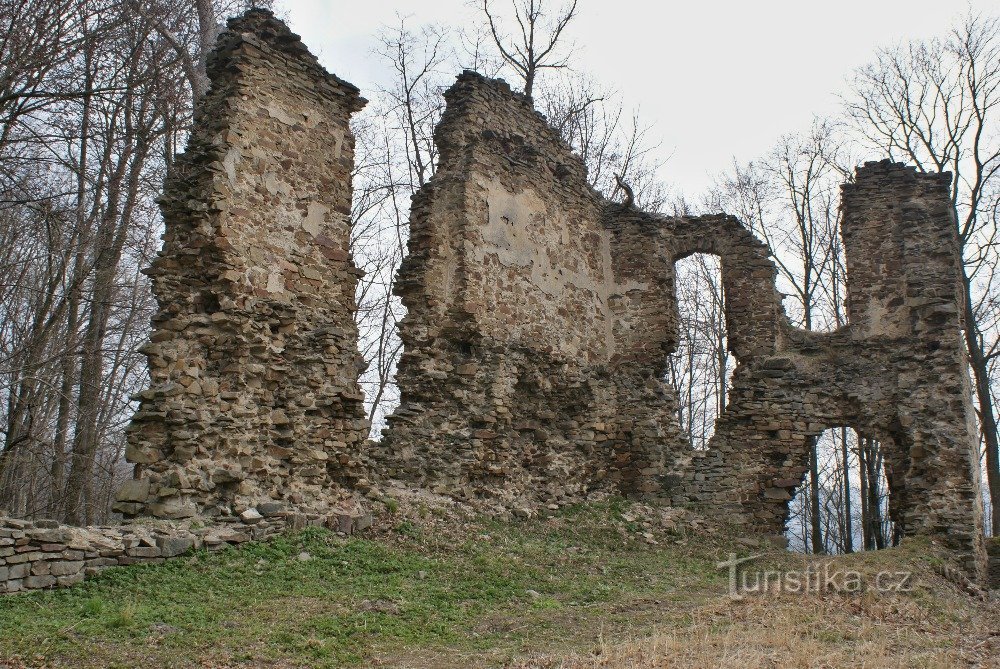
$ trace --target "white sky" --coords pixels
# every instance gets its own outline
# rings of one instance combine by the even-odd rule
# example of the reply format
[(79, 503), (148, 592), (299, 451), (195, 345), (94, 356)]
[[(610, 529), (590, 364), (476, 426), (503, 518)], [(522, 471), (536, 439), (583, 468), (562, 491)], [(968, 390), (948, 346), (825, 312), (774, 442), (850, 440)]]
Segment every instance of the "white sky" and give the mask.
[[(653, 126), (653, 136), (661, 141), (660, 158), (670, 158), (660, 173), (666, 183), (691, 198), (711, 184), (712, 176), (727, 168), (734, 157), (746, 161), (768, 151), (781, 134), (807, 130), (813, 116), (836, 112), (850, 72), (870, 59), (876, 48), (915, 38), (941, 37), (968, 8), (984, 13), (1000, 13), (1000, 0), (873, 0), (714, 0), (580, 0), (579, 15), (566, 34), (577, 46), (573, 66), (620, 92), (626, 107), (638, 109), (643, 122)], [(366, 90), (386, 75), (385, 67), (373, 53), (379, 26), (397, 23), (397, 15), (407, 16), (412, 28), (424, 23), (462, 27), (478, 19), (464, 0), (286, 0), (279, 3), (291, 26), (329, 70)]]

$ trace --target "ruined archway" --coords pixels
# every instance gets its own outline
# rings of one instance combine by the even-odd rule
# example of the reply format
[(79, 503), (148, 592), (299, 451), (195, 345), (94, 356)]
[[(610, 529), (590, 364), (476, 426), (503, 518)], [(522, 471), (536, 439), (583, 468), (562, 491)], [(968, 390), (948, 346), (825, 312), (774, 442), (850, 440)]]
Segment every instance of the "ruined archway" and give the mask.
[(788, 501), (785, 528), (788, 549), (793, 552), (837, 554), (886, 548), (899, 542), (898, 526), (891, 514), (897, 505), (890, 504), (893, 494), (890, 490), (886, 457), (893, 444), (883, 445), (878, 439), (865, 436), (851, 428), (844, 426), (826, 430), (810, 438), (807, 447), (807, 463), (802, 479)]

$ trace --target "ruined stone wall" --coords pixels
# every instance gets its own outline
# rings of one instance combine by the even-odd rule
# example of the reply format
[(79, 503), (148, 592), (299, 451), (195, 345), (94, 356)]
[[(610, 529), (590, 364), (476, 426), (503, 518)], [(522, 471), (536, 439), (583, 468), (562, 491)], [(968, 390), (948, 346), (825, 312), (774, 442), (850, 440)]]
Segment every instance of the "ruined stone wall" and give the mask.
[(201, 104), (187, 149), (172, 167), (161, 204), (165, 220), (164, 248), (148, 271), (159, 306), (150, 342), (145, 348), (152, 379), (129, 429), (127, 458), (136, 465), (135, 478), (123, 487), (114, 508), (127, 516), (148, 515), (164, 518), (230, 515), (264, 502), (277, 501), (322, 512), (343, 497), (339, 483), (355, 484), (354, 466), (368, 429), (357, 379), (362, 362), (357, 350), (355, 290), (359, 273), (348, 254), (354, 140), (347, 121), (364, 103), (355, 87), (327, 73), (288, 28), (266, 11), (253, 10), (228, 25), (209, 61), (211, 89)]
[[(447, 110), (435, 135), (441, 158), (435, 176), (413, 199), (409, 251), (395, 287), (408, 311), (400, 332), (405, 348), (397, 373), (402, 398), (381, 443), (363, 443), (368, 430), (361, 404), (354, 295), (359, 274), (349, 255), (353, 142), (348, 119), (364, 104), (355, 88), (324, 71), (296, 37), (267, 11), (253, 10), (228, 25), (208, 65), (213, 87), (201, 103), (188, 148), (172, 169), (162, 202), (166, 226), (163, 251), (149, 270), (159, 307), (147, 353), (152, 378), (129, 430), (127, 458), (137, 466), (114, 508), (125, 515), (159, 518), (110, 528), (74, 528), (0, 518), (0, 593), (73, 584), (107, 567), (166, 559), (192, 548), (226, 546), (306, 524), (324, 524), (347, 534), (372, 522), (352, 497), (371, 488), (367, 477), (401, 480), (456, 497), (510, 507), (569, 502), (607, 491), (698, 508), (743, 526), (748, 534), (783, 536), (790, 499), (807, 472), (812, 438), (827, 429), (847, 426), (882, 442), (890, 490), (890, 515), (904, 535), (929, 535), (955, 552), (968, 572), (986, 575), (976, 429), (962, 341), (959, 246), (947, 175), (927, 175), (888, 161), (864, 165), (843, 192), (843, 236), (848, 266), (849, 326), (827, 334), (793, 329), (783, 311), (770, 250), (732, 216), (662, 217), (606, 201), (588, 185), (585, 166), (527, 101), (502, 82), (466, 72), (446, 94)], [(667, 359), (679, 341), (674, 263), (698, 251), (720, 256), (729, 346), (737, 359), (727, 405), (707, 450), (694, 452), (680, 434), (675, 390), (665, 381)]]
[[(748, 534), (784, 535), (789, 501), (806, 474), (813, 436), (843, 425), (882, 442), (890, 491), (890, 515), (904, 535), (928, 535), (955, 552), (966, 571), (997, 583), (1000, 543), (984, 547), (976, 428), (962, 338), (959, 246), (947, 175), (924, 174), (888, 161), (866, 164), (843, 190), (842, 227), (848, 270), (849, 326), (829, 334), (792, 328), (775, 289), (776, 270), (767, 247), (731, 216), (663, 217), (606, 201), (588, 185), (585, 167), (529, 102), (502, 82), (466, 72), (446, 94), (447, 110), (437, 131), (439, 169), (413, 200), (409, 252), (396, 286), (408, 312), (400, 331), (405, 347), (397, 375), (402, 400), (381, 443), (367, 443), (354, 315), (358, 272), (348, 253), (354, 141), (347, 122), (364, 103), (353, 86), (327, 73), (286, 26), (266, 11), (252, 10), (229, 24), (209, 62), (212, 89), (201, 103), (188, 148), (172, 168), (162, 201), (166, 227), (163, 250), (149, 270), (159, 307), (147, 347), (152, 382), (129, 429), (127, 458), (137, 466), (114, 508), (125, 515), (156, 517), (113, 527), (81, 528), (0, 518), (0, 593), (72, 585), (109, 567), (164, 560), (195, 548), (216, 549), (307, 525), (325, 525), (346, 535), (373, 522), (354, 496), (373, 485), (365, 477), (402, 480), (456, 497), (510, 507), (569, 502), (607, 491), (692, 507), (743, 526)], [(679, 341), (674, 263), (698, 251), (721, 259), (729, 347), (737, 359), (727, 405), (707, 450), (693, 451), (680, 434), (675, 390), (665, 381), (667, 358)]]
[(0, 594), (10, 594), (33, 590), (73, 586), (112, 567), (123, 567), (138, 564), (157, 564), (195, 550), (216, 551), (248, 542), (264, 540), (289, 530), (298, 530), (310, 526), (323, 526), (344, 536), (367, 530), (373, 523), (372, 515), (357, 508), (345, 509), (331, 515), (310, 517), (285, 508), (279, 503), (264, 503), (259, 509), (248, 509), (239, 517), (220, 518), (217, 522), (170, 521), (143, 519), (109, 526), (71, 527), (49, 520), (30, 521), (0, 516)]
[(401, 327), (404, 350), (397, 377), (402, 400), (375, 455), (385, 475), (417, 482), (466, 498), (497, 497), (506, 505), (522, 500), (557, 502), (578, 498), (597, 488), (652, 493), (665, 464), (664, 444), (678, 441), (680, 432), (669, 418), (675, 394), (662, 380), (671, 333), (676, 339), (676, 316), (664, 301), (673, 274), (657, 270), (656, 235), (641, 216), (616, 220), (605, 201), (589, 187), (584, 166), (523, 97), (511, 91), (505, 83), (465, 72), (445, 95), (448, 107), (435, 136), (441, 155), (435, 178), (413, 200), (410, 247), (396, 286), (408, 313)]
[(1000, 537), (991, 537), (986, 540), (987, 544), (988, 564), (988, 572), (987, 585), (988, 589), (1000, 590)]
[[(842, 227), (847, 259), (850, 325), (830, 334), (792, 329), (773, 295), (773, 269), (738, 225), (713, 236), (730, 238), (731, 248), (720, 252), (727, 300), (726, 311), (730, 335), (751, 331), (752, 338), (730, 342), (739, 363), (733, 377), (728, 404), (706, 453), (698, 453), (667, 489), (673, 502), (729, 512), (751, 532), (783, 536), (789, 501), (807, 472), (811, 439), (825, 430), (847, 426), (882, 443), (890, 492), (890, 515), (903, 535), (930, 535), (959, 554), (967, 570), (983, 574), (982, 513), (976, 433), (968, 373), (961, 336), (958, 232), (949, 197), (950, 175), (919, 174), (911, 168), (885, 161), (858, 168), (855, 182), (844, 186)], [(729, 271), (744, 276), (744, 289), (733, 291), (725, 278)]]
[[(437, 174), (413, 201), (410, 253), (399, 276), (398, 291), (409, 312), (401, 327), (404, 349), (398, 376), (402, 402), (374, 454), (380, 475), (407, 480), (464, 498), (495, 498), (506, 507), (519, 501), (561, 502), (601, 489), (696, 506), (743, 524), (748, 533), (783, 536), (790, 500), (806, 471), (813, 437), (830, 428), (850, 427), (883, 443), (890, 489), (890, 514), (902, 533), (933, 535), (958, 552), (971, 571), (984, 568), (975, 430), (961, 337), (958, 242), (946, 175), (924, 175), (892, 162), (867, 164), (844, 190), (843, 231), (849, 274), (850, 326), (833, 333), (804, 332), (790, 326), (774, 284), (777, 272), (768, 249), (737, 220), (724, 215), (674, 218), (650, 215), (603, 200), (587, 184), (584, 166), (528, 103), (502, 83), (465, 72), (446, 95), (448, 107), (436, 136), (442, 154)], [(673, 263), (697, 251), (720, 256), (729, 347), (738, 360), (727, 405), (708, 450), (694, 452), (679, 434), (676, 393), (664, 381), (667, 355), (676, 348), (678, 322)]]

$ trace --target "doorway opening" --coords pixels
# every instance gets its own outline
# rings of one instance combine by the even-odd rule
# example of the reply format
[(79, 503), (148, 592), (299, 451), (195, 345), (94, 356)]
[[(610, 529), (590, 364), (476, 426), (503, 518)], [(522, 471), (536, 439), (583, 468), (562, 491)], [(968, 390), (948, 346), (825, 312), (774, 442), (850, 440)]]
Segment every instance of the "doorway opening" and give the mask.
[(851, 428), (843, 427), (828, 430), (813, 438), (809, 453), (810, 459), (802, 483), (789, 503), (786, 535), (789, 551), (805, 553), (838, 554), (885, 548), (898, 543), (897, 529), (889, 516), (889, 491), (883, 447), (878, 440), (863, 436)]

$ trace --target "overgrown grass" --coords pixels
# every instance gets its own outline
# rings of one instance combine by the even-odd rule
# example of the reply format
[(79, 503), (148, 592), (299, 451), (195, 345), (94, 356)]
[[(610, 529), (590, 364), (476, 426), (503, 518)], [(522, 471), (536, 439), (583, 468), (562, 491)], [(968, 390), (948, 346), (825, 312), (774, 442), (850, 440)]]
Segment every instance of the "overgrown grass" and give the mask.
[[(526, 654), (576, 651), (590, 647), (594, 640), (705, 626), (706, 633), (729, 634), (739, 619), (721, 616), (703, 620), (705, 608), (725, 602), (727, 575), (714, 566), (733, 546), (714, 536), (669, 533), (628, 513), (628, 505), (618, 502), (565, 509), (550, 517), (512, 522), (439, 516), (427, 509), (386, 516), (370, 536), (345, 540), (316, 528), (262, 543), (215, 553), (200, 552), (158, 565), (116, 569), (73, 589), (0, 598), (0, 666), (65, 666), (80, 667), (359, 666), (499, 666)], [(847, 643), (849, 627), (828, 629), (826, 638)], [(778, 555), (778, 563), (798, 559)]]
[[(0, 657), (20, 656), (75, 666), (132, 667), (140, 658), (164, 666), (185, 666), (205, 658), (231, 663), (283, 659), (318, 668), (358, 664), (371, 656), (412, 647), (452, 646), (473, 650), (505, 644), (514, 647), (534, 636), (545, 636), (548, 614), (569, 607), (593, 616), (597, 605), (676, 589), (679, 580), (701, 579), (696, 588), (719, 581), (710, 559), (688, 556), (623, 537), (620, 527), (621, 503), (568, 510), (553, 518), (511, 523), (489, 520), (463, 522), (414, 519), (389, 520), (394, 525), (380, 536), (343, 540), (324, 530), (312, 529), (264, 543), (214, 553), (200, 552), (159, 565), (114, 569), (76, 588), (0, 599)], [(506, 617), (518, 622), (514, 627), (498, 621)]]

